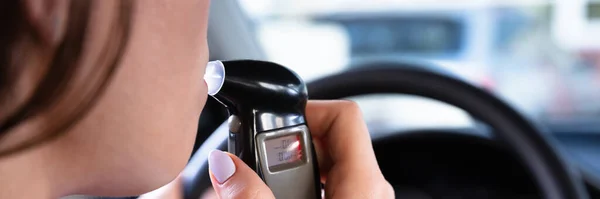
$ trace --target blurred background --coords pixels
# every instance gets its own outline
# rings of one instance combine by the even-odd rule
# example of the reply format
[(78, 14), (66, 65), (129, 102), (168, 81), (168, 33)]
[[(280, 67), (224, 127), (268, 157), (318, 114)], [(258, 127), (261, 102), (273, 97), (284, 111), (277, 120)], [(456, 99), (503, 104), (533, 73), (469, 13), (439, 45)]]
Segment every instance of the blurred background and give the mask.
[[(397, 0), (239, 0), (240, 6), (252, 24), (251, 28), (268, 60), (278, 62), (295, 70), (307, 81), (344, 70), (360, 60), (381, 57), (391, 57), (432, 62), (459, 75), (468, 81), (492, 92), (503, 98), (536, 121), (556, 130), (575, 131), (580, 130), (600, 132), (600, 55), (600, 0), (567, 0), (563, 1), (519, 0), (442, 0), (438, 1), (428, 0), (409, 1)], [(458, 126), (471, 125), (472, 121), (460, 110), (432, 101), (406, 96), (389, 96), (378, 95), (357, 98), (369, 120), (370, 128), (410, 128), (428, 126)], [(432, 118), (431, 112), (439, 113)]]

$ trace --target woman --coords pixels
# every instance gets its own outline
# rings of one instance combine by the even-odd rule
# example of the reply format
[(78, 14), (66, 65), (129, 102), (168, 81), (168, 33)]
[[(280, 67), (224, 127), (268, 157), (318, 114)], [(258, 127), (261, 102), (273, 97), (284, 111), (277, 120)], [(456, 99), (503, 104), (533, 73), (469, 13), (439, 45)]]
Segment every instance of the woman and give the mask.
[[(56, 198), (75, 194), (113, 196), (139, 195), (169, 184), (147, 196), (181, 198), (180, 182), (176, 178), (186, 164), (193, 146), (198, 118), (207, 97), (207, 88), (202, 79), (208, 56), (206, 36), (208, 0), (183, 0), (171, 1), (149, 0), (7, 0), (0, 3), (0, 22), (2, 26), (0, 37), (0, 176), (0, 198)], [(393, 198), (393, 191), (379, 170), (360, 111), (354, 103), (342, 101), (310, 101), (307, 106), (307, 118), (315, 140), (323, 180), (326, 184), (325, 194), (329, 198)], [(269, 189), (246, 165), (233, 155), (219, 151), (212, 151), (209, 163), (214, 190), (220, 198), (273, 198)]]

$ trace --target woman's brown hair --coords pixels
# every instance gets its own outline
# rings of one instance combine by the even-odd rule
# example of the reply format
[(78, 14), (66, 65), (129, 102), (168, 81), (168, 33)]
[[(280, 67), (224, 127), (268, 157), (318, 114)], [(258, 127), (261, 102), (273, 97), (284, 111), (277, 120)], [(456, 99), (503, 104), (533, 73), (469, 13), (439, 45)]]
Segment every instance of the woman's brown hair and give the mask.
[[(64, 133), (84, 116), (103, 92), (109, 83), (111, 78), (117, 69), (126, 45), (130, 31), (130, 24), (132, 20), (133, 4), (132, 0), (124, 0), (118, 1), (118, 11), (112, 22), (109, 38), (93, 68), (85, 68), (80, 66), (84, 52), (92, 7), (92, 0), (72, 0), (69, 6), (69, 17), (65, 37), (59, 45), (50, 63), (36, 85), (32, 94), (25, 101), (14, 102), (15, 98), (12, 95), (21, 72), (28, 66), (20, 65), (21, 59), (26, 59), (28, 55), (15, 53), (15, 47), (19, 41), (28, 40), (39, 43), (31, 26), (27, 23), (22, 3), (16, 0), (0, 1), (0, 66), (0, 109), (5, 104), (19, 104), (15, 107), (10, 107), (12, 111), (0, 119), (0, 141), (23, 123), (42, 114), (52, 113), (50, 120), (44, 122), (43, 131), (28, 139), (12, 146), (0, 150), (0, 157), (2, 157), (28, 149), (53, 139)], [(66, 101), (70, 106), (61, 107), (60, 111), (52, 110)]]

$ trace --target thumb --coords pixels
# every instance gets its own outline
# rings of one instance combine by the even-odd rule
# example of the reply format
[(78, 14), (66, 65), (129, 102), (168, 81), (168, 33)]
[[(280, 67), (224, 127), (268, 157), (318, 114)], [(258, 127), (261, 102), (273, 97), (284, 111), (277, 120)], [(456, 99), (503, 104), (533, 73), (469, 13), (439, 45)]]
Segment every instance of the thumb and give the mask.
[(273, 199), (275, 198), (272, 192), (259, 176), (240, 159), (234, 155), (217, 150), (213, 150), (209, 155), (209, 166), (212, 185), (220, 199), (235, 199), (258, 198)]

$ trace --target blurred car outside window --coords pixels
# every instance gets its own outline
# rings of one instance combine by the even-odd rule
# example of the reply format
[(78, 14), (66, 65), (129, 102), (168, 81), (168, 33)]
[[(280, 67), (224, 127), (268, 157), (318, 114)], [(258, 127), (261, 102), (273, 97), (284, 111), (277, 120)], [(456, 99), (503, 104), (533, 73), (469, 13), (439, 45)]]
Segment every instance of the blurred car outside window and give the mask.
[[(307, 81), (348, 69), (352, 63), (368, 58), (398, 58), (419, 59), (434, 63), (463, 77), (473, 84), (493, 92), (538, 122), (551, 126), (600, 123), (600, 36), (600, 1), (568, 0), (545, 1), (541, 0), (520, 1), (516, 0), (479, 1), (475, 0), (434, 1), (377, 0), (369, 1), (347, 0), (239, 0), (245, 12), (252, 20), (259, 40), (269, 59), (292, 68)], [(473, 125), (472, 121), (461, 111), (435, 101), (397, 95), (356, 98), (372, 126), (385, 126), (385, 120), (404, 126), (452, 126)], [(419, 117), (426, 110), (437, 111), (436, 116)]]

